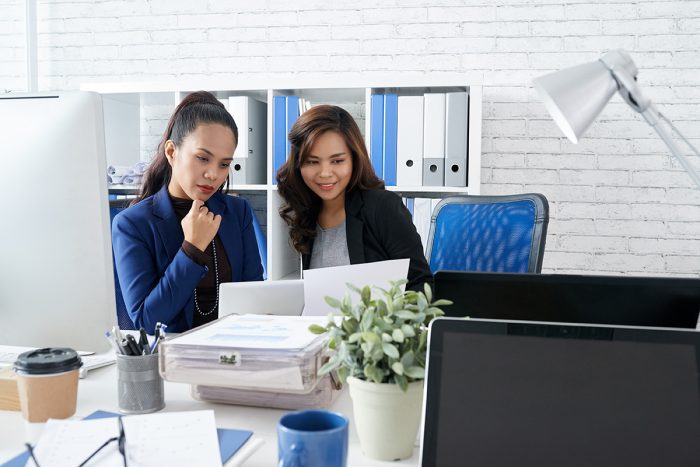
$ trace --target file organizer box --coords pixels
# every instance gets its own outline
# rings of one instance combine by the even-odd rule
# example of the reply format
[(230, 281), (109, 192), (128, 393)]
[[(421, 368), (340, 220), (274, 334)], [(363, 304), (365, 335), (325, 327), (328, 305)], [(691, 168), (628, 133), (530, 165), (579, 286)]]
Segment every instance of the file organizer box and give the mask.
[(199, 385), (192, 385), (192, 398), (201, 401), (270, 408), (290, 410), (297, 410), (317, 408), (328, 408), (335, 401), (343, 386), (328, 374), (320, 379), (317, 385), (308, 394), (301, 394), (261, 391)]
[[(165, 380), (203, 386), (227, 387), (242, 390), (267, 391), (308, 395), (318, 384), (320, 377), (316, 374), (323, 363), (326, 336), (322, 335), (312, 335), (307, 329), (310, 324), (325, 324), (325, 318), (313, 317), (254, 315), (229, 315), (203, 326), (162, 342), (160, 346), (160, 372)], [(261, 346), (267, 339), (270, 343), (269, 347)], [(289, 347), (285, 347), (284, 341), (292, 341)]]

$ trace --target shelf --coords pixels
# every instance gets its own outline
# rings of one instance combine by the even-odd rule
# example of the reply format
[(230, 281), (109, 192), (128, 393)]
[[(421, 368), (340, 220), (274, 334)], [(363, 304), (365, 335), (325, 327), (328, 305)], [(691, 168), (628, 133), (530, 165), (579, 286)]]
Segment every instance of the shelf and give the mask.
[[(299, 254), (289, 244), (289, 228), (278, 214), (283, 201), (279, 194), (277, 185), (272, 183), (274, 177), (273, 138), (273, 112), (276, 96), (296, 96), (309, 101), (313, 105), (324, 103), (339, 105), (347, 110), (356, 120), (370, 150), (371, 146), (371, 101), (376, 94), (395, 94), (399, 96), (419, 96), (429, 93), (468, 92), (468, 155), (466, 163), (467, 187), (435, 186), (387, 186), (387, 190), (407, 198), (421, 199), (422, 205), (436, 203), (436, 199), (457, 195), (479, 195), (481, 179), (481, 158), (482, 92), (481, 83), (469, 82), (464, 74), (446, 73), (442, 74), (406, 73), (383, 76), (367, 77), (359, 73), (350, 73), (312, 78), (275, 74), (263, 79), (243, 79), (233, 76), (229, 79), (194, 80), (158, 82), (83, 83), (79, 89), (103, 94), (108, 164), (127, 166), (151, 156), (161, 137), (173, 110), (185, 95), (196, 90), (208, 90), (226, 104), (231, 96), (246, 96), (265, 104), (254, 112), (248, 107), (249, 115), (263, 113), (265, 134), (264, 143), (251, 143), (252, 139), (248, 140), (249, 154), (262, 155), (254, 160), (264, 169), (264, 175), (246, 173), (249, 178), (237, 178), (241, 181), (264, 182), (252, 184), (231, 183), (228, 193), (245, 197), (250, 203), (266, 235), (268, 278), (274, 280), (299, 278), (300, 272)], [(131, 185), (111, 185), (108, 192), (121, 198), (137, 196), (140, 187)], [(249, 137), (255, 134), (254, 127), (249, 121)], [(421, 178), (414, 178), (410, 183), (420, 183)], [(262, 148), (261, 152), (255, 152), (258, 147)]]

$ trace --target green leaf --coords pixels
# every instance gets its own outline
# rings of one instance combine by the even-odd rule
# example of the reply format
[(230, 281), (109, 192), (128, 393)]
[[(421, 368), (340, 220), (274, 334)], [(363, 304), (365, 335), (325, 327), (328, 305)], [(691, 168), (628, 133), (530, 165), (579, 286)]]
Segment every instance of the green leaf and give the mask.
[(385, 332), (383, 332), (381, 336), (383, 342), (391, 342), (392, 340), (392, 336)]
[(366, 332), (362, 332), (362, 336), (363, 340), (370, 343), (377, 344), (381, 343), (382, 339), (379, 335), (371, 331), (364, 331)]
[(428, 302), (426, 298), (422, 293), (418, 293), (417, 298), (417, 303), (419, 311), (424, 312), (428, 306)]
[(341, 361), (337, 354), (330, 357), (329, 361), (327, 362), (319, 368), (318, 373), (320, 375), (324, 375), (330, 372), (340, 366)]
[(346, 283), (346, 287), (356, 293), (361, 294), (361, 292), (360, 288), (359, 288), (353, 284), (349, 283)]
[(413, 351), (408, 351), (401, 357), (400, 361), (403, 367), (405, 368), (413, 366), (415, 358), (414, 355)]
[(334, 308), (339, 309), (341, 308), (341, 302), (338, 300), (334, 298), (329, 296), (325, 296), (324, 299), (326, 303), (330, 306)]
[(371, 299), (371, 290), (369, 286), (365, 286), (360, 292), (362, 302), (368, 307)]
[(337, 369), (337, 372), (338, 376), (343, 384), (347, 383), (346, 382), (349, 371), (346, 367), (341, 367)]
[(360, 322), (360, 330), (364, 331), (368, 331), (372, 327), (375, 314), (374, 309), (371, 307), (364, 311), (364, 313)]
[(410, 311), (406, 310), (401, 310), (397, 312), (396, 311), (396, 316), (402, 319), (407, 320), (414, 320), (416, 316), (416, 314)]
[(391, 358), (398, 359), (399, 359), (400, 355), (398, 350), (396, 346), (392, 344), (383, 341), (382, 345), (382, 349), (384, 353), (385, 354)]
[(355, 332), (348, 337), (348, 341), (349, 343), (353, 343), (357, 342), (361, 339), (362, 335), (362, 333), (360, 332)]
[(399, 385), (403, 392), (407, 392), (406, 391), (408, 387), (408, 380), (405, 375), (394, 375), (394, 379), (395, 383)]
[(430, 307), (426, 308), (426, 315), (431, 316), (440, 316), (444, 315), (444, 312), (440, 309), (436, 307)]
[(327, 332), (326, 328), (322, 326), (315, 324), (311, 324), (308, 329), (311, 333), (316, 334), (323, 334)]
[(394, 329), (392, 333), (392, 337), (393, 341), (400, 343), (404, 342), (404, 334), (401, 329)]
[(436, 307), (448, 305), (452, 305), (453, 303), (452, 301), (445, 299), (439, 299), (432, 303), (431, 305)]
[(410, 337), (415, 337), (415, 332), (413, 327), (407, 324), (403, 324), (402, 326), (401, 324), (401, 330), (405, 337), (411, 338)]
[(404, 369), (404, 374), (410, 378), (415, 379), (423, 379), (425, 376), (425, 369), (421, 367), (417, 366), (412, 366)]
[(392, 370), (398, 375), (402, 375), (404, 371), (404, 368), (400, 361), (395, 361), (391, 366)]
[(358, 304), (354, 306), (353, 305), (351, 312), (351, 314), (354, 320), (358, 323), (360, 322), (362, 314), (365, 309), (364, 305), (362, 304)]
[(427, 282), (425, 283), (424, 284), (424, 293), (426, 298), (428, 302), (431, 302), (432, 300), (432, 291), (430, 286)]

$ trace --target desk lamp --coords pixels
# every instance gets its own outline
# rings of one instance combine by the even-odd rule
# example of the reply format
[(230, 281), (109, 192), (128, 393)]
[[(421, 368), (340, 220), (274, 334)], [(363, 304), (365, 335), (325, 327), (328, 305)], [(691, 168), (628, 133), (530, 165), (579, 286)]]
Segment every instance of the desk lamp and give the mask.
[(575, 144), (605, 106), (614, 93), (618, 91), (624, 100), (636, 111), (642, 114), (647, 123), (651, 125), (700, 189), (700, 173), (692, 166), (676, 143), (667, 129), (661, 126), (661, 121), (666, 122), (675, 133), (689, 146), (696, 156), (700, 157), (698, 151), (665, 116), (658, 111), (648, 98), (643, 96), (636, 82), (638, 69), (628, 54), (622, 50), (614, 50), (605, 54), (598, 60), (551, 73), (534, 79), (533, 83), (554, 120), (566, 136)]

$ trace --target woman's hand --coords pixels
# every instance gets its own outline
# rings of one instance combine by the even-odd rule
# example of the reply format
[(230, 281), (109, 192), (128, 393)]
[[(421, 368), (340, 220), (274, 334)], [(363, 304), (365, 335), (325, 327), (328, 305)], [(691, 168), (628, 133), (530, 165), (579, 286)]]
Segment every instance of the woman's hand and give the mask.
[(213, 240), (217, 233), (221, 222), (221, 216), (212, 214), (201, 200), (194, 200), (191, 208), (187, 215), (182, 219), (181, 224), (183, 229), (185, 240), (192, 244), (202, 251), (204, 251), (209, 243)]

